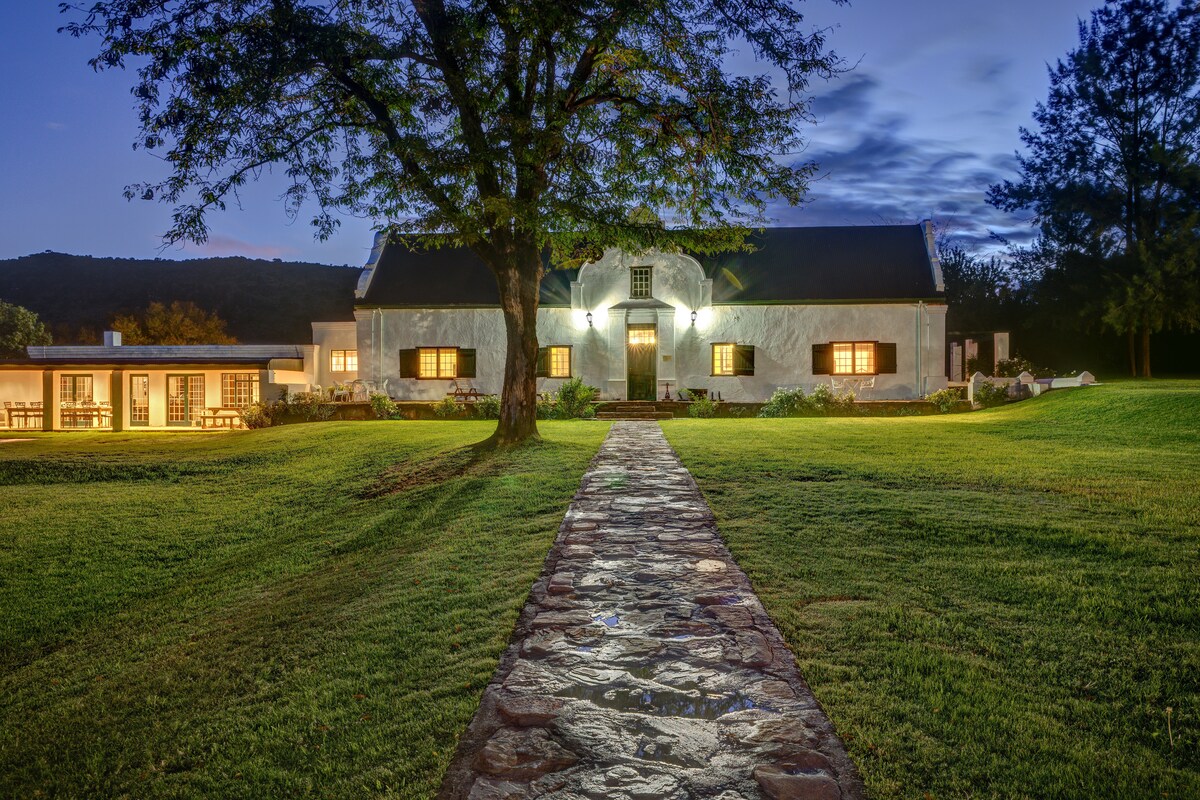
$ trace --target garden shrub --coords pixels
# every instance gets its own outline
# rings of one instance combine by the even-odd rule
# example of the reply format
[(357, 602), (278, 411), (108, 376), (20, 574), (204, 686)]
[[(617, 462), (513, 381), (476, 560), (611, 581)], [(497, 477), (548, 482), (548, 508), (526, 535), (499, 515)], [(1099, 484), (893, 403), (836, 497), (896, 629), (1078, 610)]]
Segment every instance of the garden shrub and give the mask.
[(693, 400), (688, 408), (688, 413), (691, 418), (711, 418), (715, 417), (717, 409), (717, 404), (711, 399), (706, 396), (702, 396)]
[(253, 403), (241, 410), (241, 416), (247, 428), (256, 429), (269, 427), (276, 423), (280, 410), (279, 404), (268, 401), (259, 401)]
[(446, 397), (439, 401), (430, 404), (436, 417), (440, 419), (445, 419), (459, 417), (463, 409), (452, 397)]
[(937, 408), (940, 413), (948, 413), (954, 409), (963, 398), (959, 389), (955, 388), (945, 388), (929, 394), (926, 399)]
[(562, 419), (588, 418), (593, 417), (595, 413), (592, 405), (598, 394), (598, 389), (584, 383), (581, 378), (575, 377), (564, 382), (558, 389), (555, 403), (557, 416)]
[(555, 419), (558, 415), (556, 405), (549, 393), (543, 392), (538, 395), (536, 403), (536, 418), (542, 420)]
[(307, 421), (324, 421), (331, 418), (335, 410), (335, 406), (326, 397), (323, 392), (319, 391), (296, 393), (285, 401), (289, 412), (301, 417)]
[(398, 413), (398, 405), (385, 394), (376, 392), (372, 392), (369, 396), (369, 402), (374, 414), (377, 419), (387, 419)]
[(800, 416), (808, 410), (808, 403), (803, 390), (799, 388), (793, 389), (777, 388), (769, 400), (760, 410), (759, 417), (766, 418), (774, 418)]
[(990, 407), (1002, 404), (1008, 400), (1008, 387), (989, 381), (984, 381), (976, 386), (973, 394), (974, 398), (974, 402), (983, 407)]
[(500, 416), (501, 406), (501, 401), (499, 395), (483, 395), (477, 399), (474, 405), (475, 416), (481, 419), (498, 420)]
[(813, 412), (822, 415), (834, 415), (852, 413), (854, 409), (855, 396), (853, 392), (834, 393), (831, 387), (825, 384), (818, 384), (807, 398), (807, 403)]
[(1037, 365), (1015, 353), (1012, 358), (1000, 360), (997, 364), (996, 371), (996, 377), (1017, 377), (1023, 372), (1028, 372), (1036, 378), (1053, 377), (1055, 371)]

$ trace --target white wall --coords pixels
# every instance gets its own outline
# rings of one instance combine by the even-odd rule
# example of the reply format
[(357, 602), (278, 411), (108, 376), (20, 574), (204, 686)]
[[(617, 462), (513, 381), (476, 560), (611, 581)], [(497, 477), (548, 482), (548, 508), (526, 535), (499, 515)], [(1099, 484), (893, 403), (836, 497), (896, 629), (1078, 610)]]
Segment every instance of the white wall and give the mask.
[(314, 351), (313, 355), (314, 363), (313, 382), (327, 389), (338, 383), (347, 383), (359, 377), (358, 370), (333, 372), (331, 366), (331, 350), (354, 350), (358, 347), (356, 322), (352, 321), (343, 322), (312, 322)]

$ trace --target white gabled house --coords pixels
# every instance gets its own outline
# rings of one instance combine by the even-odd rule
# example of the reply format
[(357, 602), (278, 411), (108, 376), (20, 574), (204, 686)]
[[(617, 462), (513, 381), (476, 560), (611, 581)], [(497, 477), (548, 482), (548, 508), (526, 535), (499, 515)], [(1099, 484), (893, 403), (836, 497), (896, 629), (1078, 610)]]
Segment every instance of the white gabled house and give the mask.
[[(681, 389), (703, 389), (728, 401), (764, 402), (778, 386), (812, 389), (819, 383), (854, 389), (870, 399), (914, 399), (945, 386), (945, 290), (929, 224), (903, 226), (773, 228), (750, 237), (755, 250), (708, 257), (654, 252), (635, 255), (611, 249), (598, 261), (574, 270), (552, 270), (543, 280), (538, 317), (539, 389), (552, 390), (565, 378), (578, 377), (600, 389), (602, 399), (651, 400), (677, 395)], [(445, 396), (452, 380), (486, 393), (500, 392), (505, 359), (505, 331), (494, 276), (466, 247), (423, 251), (379, 239), (359, 284), (355, 309), (359, 375), (400, 400), (437, 400)]]

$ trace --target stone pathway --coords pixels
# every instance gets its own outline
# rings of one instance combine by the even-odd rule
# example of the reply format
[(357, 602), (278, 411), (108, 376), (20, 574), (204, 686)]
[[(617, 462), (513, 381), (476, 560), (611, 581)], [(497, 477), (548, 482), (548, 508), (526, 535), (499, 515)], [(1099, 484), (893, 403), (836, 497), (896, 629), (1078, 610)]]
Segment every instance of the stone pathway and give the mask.
[(799, 673), (792, 654), (719, 537), (710, 509), (655, 422), (617, 422), (585, 475), (506, 652), (446, 776), (439, 797), (475, 800), (510, 798), (645, 800), (671, 798), (850, 800), (863, 797), (863, 786), (836, 733)]

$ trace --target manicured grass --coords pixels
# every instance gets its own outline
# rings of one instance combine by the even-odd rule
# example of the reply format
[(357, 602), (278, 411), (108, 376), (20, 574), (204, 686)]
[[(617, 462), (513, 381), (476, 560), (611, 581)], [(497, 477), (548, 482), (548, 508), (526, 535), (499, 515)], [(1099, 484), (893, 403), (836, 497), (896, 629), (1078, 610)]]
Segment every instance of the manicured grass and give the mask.
[(945, 417), (874, 419), (694, 420), (665, 423), (663, 428), (708, 497), (731, 549), (795, 651), (802, 669), (845, 739), (873, 798), (1183, 798), (1200, 796), (1200, 383), (1158, 381), (1063, 391), (1002, 409)]
[(0, 447), (0, 797), (424, 797), (432, 794), (495, 666), (580, 477), (608, 429), (601, 423), (541, 423), (544, 443), (516, 453), (475, 458), (462, 447), (485, 437), (495, 423), (406, 422), (303, 425), (235, 434), (70, 434)]

